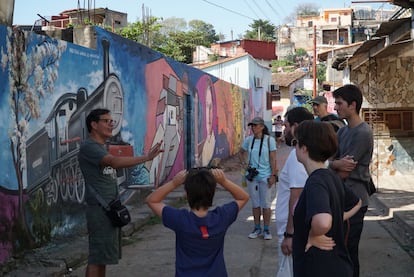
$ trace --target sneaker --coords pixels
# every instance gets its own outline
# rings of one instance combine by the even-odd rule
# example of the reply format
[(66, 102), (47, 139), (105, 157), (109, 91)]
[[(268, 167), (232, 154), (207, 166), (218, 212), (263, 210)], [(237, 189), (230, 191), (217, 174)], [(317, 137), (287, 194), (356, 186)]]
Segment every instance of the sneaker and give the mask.
[(272, 237), (271, 233), (267, 230), (265, 232), (264, 230), (264, 235), (263, 236), (265, 240), (271, 240), (272, 238)]
[(251, 232), (248, 236), (248, 238), (253, 239), (257, 238), (261, 233), (261, 229), (259, 229), (255, 228), (252, 233)]

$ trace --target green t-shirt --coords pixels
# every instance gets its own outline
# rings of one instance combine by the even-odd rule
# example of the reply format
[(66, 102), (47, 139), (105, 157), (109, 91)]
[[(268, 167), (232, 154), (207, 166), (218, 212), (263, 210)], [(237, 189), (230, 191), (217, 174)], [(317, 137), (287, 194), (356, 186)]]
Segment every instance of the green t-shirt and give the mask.
[[(116, 171), (117, 170), (109, 166), (104, 167), (100, 165), (101, 160), (108, 154), (105, 145), (100, 144), (91, 139), (87, 139), (82, 143), (78, 157), (80, 167), (85, 180), (85, 186), (93, 186), (98, 193), (102, 196), (105, 201), (109, 202), (117, 197), (118, 191), (117, 186)], [(86, 189), (85, 198), (88, 205), (95, 205), (99, 204), (94, 194), (89, 191), (89, 189)]]

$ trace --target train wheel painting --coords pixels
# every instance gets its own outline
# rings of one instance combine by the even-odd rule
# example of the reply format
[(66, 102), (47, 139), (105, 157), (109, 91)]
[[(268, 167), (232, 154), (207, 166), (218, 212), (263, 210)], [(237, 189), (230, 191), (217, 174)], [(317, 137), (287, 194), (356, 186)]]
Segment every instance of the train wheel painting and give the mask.
[(58, 199), (58, 185), (56, 181), (52, 178), (51, 177), (45, 188), (45, 196), (47, 205), (56, 204)]
[(60, 182), (60, 192), (62, 200), (65, 201), (68, 199), (68, 188), (67, 188), (69, 185), (68, 181), (69, 179), (67, 175), (67, 173), (65, 169), (59, 169), (57, 174), (61, 177), (59, 178)]
[(68, 196), (71, 201), (75, 201), (75, 193), (76, 189), (75, 172), (73, 167), (69, 167), (66, 169), (68, 180), (67, 190), (68, 192)]
[(119, 79), (114, 75), (109, 75), (105, 83), (104, 94), (104, 106), (111, 110), (111, 114), (113, 118), (116, 122), (113, 131), (114, 136), (119, 133), (122, 126), (123, 110), (123, 91)]
[(44, 192), (42, 188), (39, 188), (37, 192), (34, 195), (34, 199), (36, 199), (39, 201), (33, 201), (34, 204), (33, 205), (34, 210), (36, 210), (40, 208), (40, 206), (44, 204), (44, 196), (45, 196)]
[(76, 199), (78, 203), (83, 203), (85, 194), (85, 184), (83, 176), (80, 169), (78, 165), (76, 166), (75, 185), (75, 189)]

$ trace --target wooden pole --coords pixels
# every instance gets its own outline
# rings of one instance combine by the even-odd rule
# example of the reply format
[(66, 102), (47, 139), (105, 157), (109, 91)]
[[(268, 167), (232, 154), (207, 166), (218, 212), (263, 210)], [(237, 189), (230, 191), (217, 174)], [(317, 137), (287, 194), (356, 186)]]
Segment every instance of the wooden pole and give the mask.
[(313, 40), (313, 98), (316, 97), (317, 94), (316, 89), (317, 72), (316, 69), (317, 54), (316, 53), (316, 25), (314, 25)]

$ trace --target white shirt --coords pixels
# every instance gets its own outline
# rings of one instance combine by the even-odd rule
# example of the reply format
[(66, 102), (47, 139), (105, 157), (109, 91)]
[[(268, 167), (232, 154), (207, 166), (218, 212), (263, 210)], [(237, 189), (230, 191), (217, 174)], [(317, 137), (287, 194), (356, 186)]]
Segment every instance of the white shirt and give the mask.
[(279, 180), (277, 188), (276, 205), (275, 212), (277, 232), (278, 235), (282, 235), (286, 230), (286, 226), (288, 218), (290, 191), (291, 188), (303, 188), (308, 177), (308, 175), (303, 165), (297, 159), (296, 154), (296, 150), (297, 149), (293, 148), (288, 157), (279, 175)]

